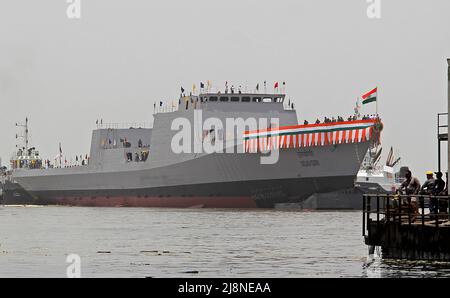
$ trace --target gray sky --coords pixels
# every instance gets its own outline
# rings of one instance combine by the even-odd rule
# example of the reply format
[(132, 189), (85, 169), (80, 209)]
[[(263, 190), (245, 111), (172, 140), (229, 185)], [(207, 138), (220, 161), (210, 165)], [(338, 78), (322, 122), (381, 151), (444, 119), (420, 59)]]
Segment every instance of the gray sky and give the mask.
[[(154, 101), (177, 98), (181, 84), (187, 90), (195, 83), (209, 79), (217, 86), (223, 86), (226, 80), (235, 85), (246, 84), (252, 89), (259, 82), (286, 81), (288, 96), (295, 102), (300, 120), (326, 116), (351, 114), (357, 97), (374, 86), (379, 86), (379, 109), (385, 125), (383, 140), (385, 151), (392, 145), (398, 149), (404, 161), (423, 180), (425, 170), (437, 168), (436, 113), (446, 111), (447, 87), (446, 57), (450, 57), (450, 0), (382, 0), (381, 20), (368, 19), (366, 12), (368, 5), (365, 0), (281, 0), (273, 1), (251, 0), (166, 0), (162, 1), (114, 0), (82, 0), (81, 20), (69, 20), (66, 15), (67, 2), (63, 0), (0, 0), (0, 155), (6, 164), (15, 146), (15, 122), (30, 118), (33, 145), (39, 148), (43, 157), (53, 158), (58, 152), (58, 143), (62, 142), (65, 155), (85, 154), (89, 151), (91, 132), (98, 117), (105, 122), (151, 122)], [(374, 113), (375, 105), (368, 105), (363, 112)]]

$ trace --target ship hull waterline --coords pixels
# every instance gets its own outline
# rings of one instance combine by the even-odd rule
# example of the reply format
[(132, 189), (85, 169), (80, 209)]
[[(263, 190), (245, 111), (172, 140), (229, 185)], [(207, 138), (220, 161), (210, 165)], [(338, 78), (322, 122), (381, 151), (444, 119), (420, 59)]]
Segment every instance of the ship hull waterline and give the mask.
[[(306, 178), (273, 180), (269, 181), (247, 181), (166, 187), (161, 187), (146, 189), (111, 190), (59, 191), (39, 191), (31, 193), (28, 200), (20, 202), (23, 204), (84, 206), (97, 207), (142, 207), (205, 208), (273, 208), (276, 204), (289, 203), (300, 203), (316, 192), (318, 187), (325, 192), (340, 188), (352, 187), (354, 180), (354, 176), (338, 177)], [(13, 196), (5, 196), (4, 204), (13, 204), (17, 203)]]
[[(274, 165), (261, 165), (258, 154), (213, 154), (164, 167), (117, 173), (88, 173), (89, 168), (81, 169), (57, 169), (53, 171), (46, 171), (47, 175), (31, 171), (23, 172), (24, 176), (16, 175), (15, 179), (21, 186), (24, 192), (32, 198), (30, 204), (45, 205), (94, 206), (153, 207), (172, 207), (187, 208), (192, 207), (215, 208), (274, 208), (277, 204), (302, 202), (315, 193), (324, 193), (353, 187), (357, 171), (370, 144), (366, 143), (346, 144), (303, 149), (280, 150), (280, 160)], [(7, 198), (15, 197), (6, 195), (5, 204), (15, 204)]]

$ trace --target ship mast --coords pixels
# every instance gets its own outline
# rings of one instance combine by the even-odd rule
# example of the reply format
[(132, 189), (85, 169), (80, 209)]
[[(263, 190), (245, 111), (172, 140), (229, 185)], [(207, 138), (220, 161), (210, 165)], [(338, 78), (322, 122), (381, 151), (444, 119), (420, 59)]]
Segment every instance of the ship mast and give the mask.
[[(26, 124), (16, 123), (16, 127), (22, 127), (24, 130), (24, 135), (17, 135), (16, 133), (16, 139), (18, 138), (22, 138), (24, 139), (25, 149), (24, 155), (27, 156), (29, 156), (28, 152), (29, 140), (29, 134), (28, 123), (28, 119), (26, 116), (25, 123)], [(17, 148), (17, 145), (16, 146)]]

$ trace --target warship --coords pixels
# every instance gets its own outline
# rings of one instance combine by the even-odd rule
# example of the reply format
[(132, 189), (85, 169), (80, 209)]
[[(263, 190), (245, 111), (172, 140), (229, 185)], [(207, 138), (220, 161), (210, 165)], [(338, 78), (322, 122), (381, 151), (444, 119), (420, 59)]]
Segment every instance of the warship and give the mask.
[[(294, 105), (287, 102), (285, 94), (237, 93), (206, 92), (198, 95), (180, 95), (179, 101), (155, 106), (153, 128), (134, 127), (120, 128), (116, 126), (100, 123), (92, 133), (90, 153), (82, 163), (75, 166), (66, 166), (58, 157), (53, 165), (41, 159), (34, 148), (30, 150), (27, 144), (11, 161), (12, 171), (4, 193), (3, 204), (15, 204), (18, 200), (22, 204), (86, 206), (240, 208), (273, 208), (278, 206), (301, 203), (314, 194), (326, 193), (353, 187), (356, 176), (369, 148), (379, 141), (382, 126), (379, 119), (371, 119), (346, 121), (342, 119), (320, 123), (299, 125)], [(174, 141), (180, 132), (174, 122), (180, 119), (192, 125), (187, 129), (193, 140), (181, 153), (174, 149)], [(230, 119), (241, 120), (245, 123), (252, 119), (258, 123), (268, 123), (255, 128), (248, 124), (244, 130), (236, 128), (224, 131), (217, 122), (226, 123)], [(197, 148), (203, 148), (205, 143), (223, 145), (223, 151), (206, 152)], [(277, 161), (272, 163), (260, 162), (272, 152), (277, 152)], [(216, 124), (206, 129), (202, 119), (216, 119)], [(277, 119), (273, 124), (270, 119)]]

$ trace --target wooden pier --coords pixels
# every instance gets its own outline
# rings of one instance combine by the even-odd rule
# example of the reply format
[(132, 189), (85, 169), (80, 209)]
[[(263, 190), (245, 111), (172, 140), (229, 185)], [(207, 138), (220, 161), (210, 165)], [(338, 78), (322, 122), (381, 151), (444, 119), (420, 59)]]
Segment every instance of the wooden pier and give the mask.
[[(437, 196), (419, 195), (415, 196), (397, 195), (363, 195), (363, 234), (366, 244), (372, 252), (375, 247), (381, 247), (382, 257), (392, 259), (429, 260), (450, 262), (450, 231), (449, 196)], [(429, 212), (429, 206), (438, 206), (435, 210)]]

